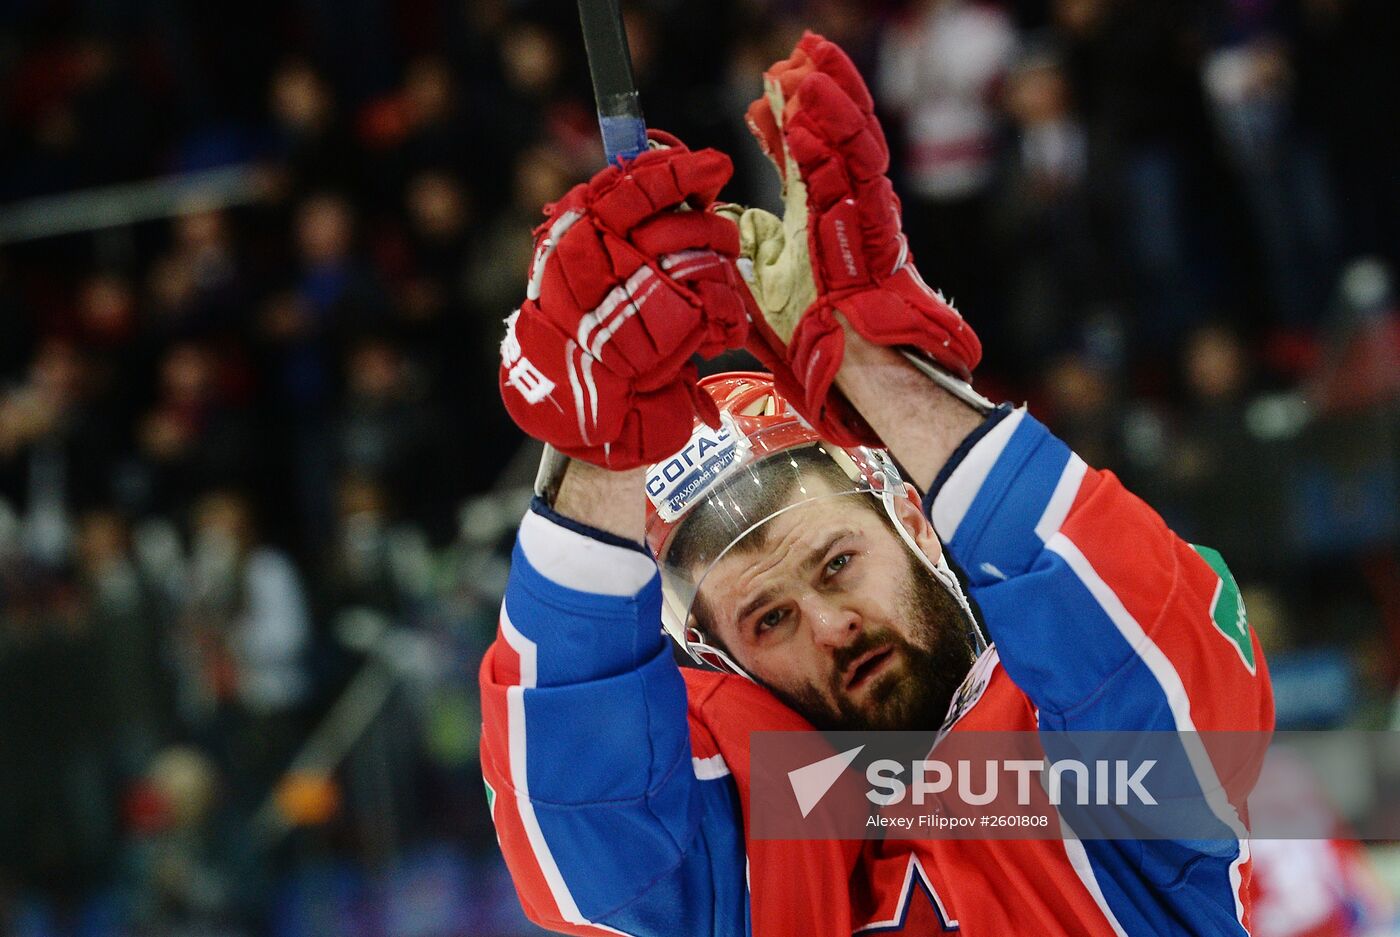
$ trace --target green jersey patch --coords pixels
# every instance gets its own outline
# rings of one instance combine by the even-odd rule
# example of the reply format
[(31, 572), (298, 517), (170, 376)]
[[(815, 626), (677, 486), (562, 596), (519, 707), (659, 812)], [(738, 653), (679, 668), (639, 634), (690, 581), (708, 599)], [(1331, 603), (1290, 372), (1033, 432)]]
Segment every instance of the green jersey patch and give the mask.
[(1251, 674), (1256, 674), (1255, 655), (1244, 604), (1237, 584), (1219, 552), (1211, 548), (1193, 544), (1192, 548), (1202, 557), (1216, 574), (1218, 579), (1210, 610), (1211, 619), (1215, 627), (1232, 645)]

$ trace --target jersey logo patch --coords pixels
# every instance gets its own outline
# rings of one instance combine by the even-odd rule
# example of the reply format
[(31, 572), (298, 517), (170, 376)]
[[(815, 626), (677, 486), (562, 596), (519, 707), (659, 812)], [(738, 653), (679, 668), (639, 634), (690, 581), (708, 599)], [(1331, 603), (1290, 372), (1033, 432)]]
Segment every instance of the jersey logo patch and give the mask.
[(1216, 574), (1218, 579), (1210, 610), (1211, 619), (1214, 626), (1232, 645), (1251, 674), (1256, 674), (1256, 664), (1254, 650), (1244, 604), (1237, 583), (1219, 552), (1211, 548), (1192, 544), (1192, 548), (1201, 556)]
[(995, 646), (990, 646), (974, 663), (964, 680), (954, 695), (940, 733), (947, 731), (980, 700), (990, 682), (992, 674), (1000, 659)]
[(483, 778), (483, 786), (484, 784), (488, 805), (488, 811), (494, 823), (494, 810), (496, 802), (496, 792), (490, 783)]
[(916, 855), (910, 855), (902, 890), (892, 918), (867, 924), (853, 930), (852, 935), (895, 933), (927, 935), (960, 931), (959, 921), (953, 918), (938, 895)]

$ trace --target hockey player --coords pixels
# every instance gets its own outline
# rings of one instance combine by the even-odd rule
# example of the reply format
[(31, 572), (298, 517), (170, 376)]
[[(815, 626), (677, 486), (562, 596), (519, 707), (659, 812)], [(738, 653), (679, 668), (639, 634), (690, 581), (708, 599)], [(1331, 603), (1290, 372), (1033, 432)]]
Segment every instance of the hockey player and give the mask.
[[(1183, 542), (1109, 473), (1090, 469), (1023, 409), (991, 408), (964, 384), (981, 355), (973, 331), (915, 272), (886, 173), (888, 154), (861, 77), (837, 47), (811, 35), (766, 75), (766, 96), (750, 110), (750, 124), (784, 177), (785, 217), (713, 205), (731, 170), (723, 154), (688, 150), (671, 139), (622, 168), (611, 166), (552, 206), (538, 236), (525, 304), (510, 318), (502, 352), (502, 395), (519, 426), (573, 458), (559, 482), (545, 486), (521, 525), (497, 640), (482, 664), (483, 768), (499, 839), (529, 917), (559, 932), (588, 934), (845, 935), (860, 933), (1042, 935), (1247, 934), (1249, 859), (1241, 798), (1215, 804), (1221, 832), (1208, 840), (786, 842), (749, 837), (749, 733), (759, 730), (822, 728), (1262, 730), (1273, 725), (1264, 661), (1219, 555)], [(772, 372), (696, 380), (691, 357), (745, 344)], [(714, 668), (677, 668), (662, 627)], [(961, 566), (992, 643), (986, 647), (948, 558)], [(1202, 791), (1239, 790), (1207, 761), (1197, 766)], [(915, 368), (894, 348), (913, 346), (938, 367)]]

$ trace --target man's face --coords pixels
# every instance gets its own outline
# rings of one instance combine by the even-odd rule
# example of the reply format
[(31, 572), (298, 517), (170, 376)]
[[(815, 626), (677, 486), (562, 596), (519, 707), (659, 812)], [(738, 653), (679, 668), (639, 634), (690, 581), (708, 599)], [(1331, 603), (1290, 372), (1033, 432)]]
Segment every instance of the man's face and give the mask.
[[(760, 544), (741, 543), (718, 563), (701, 584), (701, 596), (715, 636), (740, 666), (821, 729), (932, 729), (941, 725), (953, 695), (968, 671), (973, 655), (960, 607), (902, 543), (867, 496), (824, 497), (784, 512), (763, 525)], [(926, 554), (936, 560), (941, 549), (931, 528), (913, 504), (900, 498), (901, 518)]]

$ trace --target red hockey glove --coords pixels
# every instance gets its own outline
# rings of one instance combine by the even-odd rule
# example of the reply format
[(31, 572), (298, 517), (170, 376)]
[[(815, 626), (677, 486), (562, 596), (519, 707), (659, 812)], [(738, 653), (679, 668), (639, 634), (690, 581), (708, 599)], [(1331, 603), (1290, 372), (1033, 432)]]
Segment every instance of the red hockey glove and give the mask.
[(843, 319), (868, 340), (884, 346), (916, 346), (957, 376), (967, 379), (982, 356), (979, 340), (952, 306), (920, 279), (901, 230), (900, 204), (888, 178), (889, 150), (873, 110), (873, 101), (855, 66), (837, 45), (808, 32), (789, 57), (765, 73), (765, 95), (747, 110), (750, 129), (783, 177), (785, 212), (781, 220), (766, 212), (725, 210), (739, 222), (743, 254), (754, 266), (748, 283), (763, 317), (755, 317), (748, 348), (774, 372), (778, 385), (827, 438), (839, 443), (879, 443), (875, 435), (832, 385), (844, 355)]
[(536, 230), (536, 246), (525, 303), (509, 318), (501, 352), (500, 388), (508, 411), (525, 433), (551, 444), (566, 455), (613, 469), (631, 468), (666, 457), (686, 445), (696, 413), (718, 427), (716, 405), (695, 387), (694, 353), (707, 357), (744, 344), (748, 326), (744, 289), (735, 268), (739, 241), (733, 224), (706, 210), (733, 172), (728, 156), (713, 150), (690, 151), (672, 138), (654, 134), (672, 146), (644, 153), (622, 167), (610, 166), (545, 209), (549, 219)]

